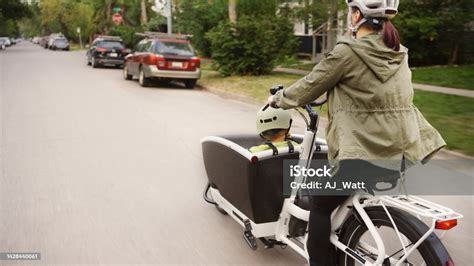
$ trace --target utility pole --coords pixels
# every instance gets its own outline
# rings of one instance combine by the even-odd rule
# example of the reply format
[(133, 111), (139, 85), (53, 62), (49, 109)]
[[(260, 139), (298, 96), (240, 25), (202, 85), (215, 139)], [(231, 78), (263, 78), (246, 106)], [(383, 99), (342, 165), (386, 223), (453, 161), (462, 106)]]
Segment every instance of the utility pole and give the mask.
[(229, 0), (228, 4), (228, 8), (229, 18), (230, 22), (234, 24), (237, 22), (236, 4), (236, 0)]
[(167, 0), (167, 6), (166, 4), (167, 12), (167, 32), (168, 34), (172, 34), (172, 0)]
[(79, 27), (78, 26), (76, 30), (77, 32), (79, 37), (80, 45), (80, 46), (81, 51), (83, 47), (81, 35), (81, 28)]
[(172, 0), (155, 0), (155, 4), (156, 5), (152, 6), (152, 10), (161, 15), (167, 18), (167, 33), (170, 34), (172, 33)]

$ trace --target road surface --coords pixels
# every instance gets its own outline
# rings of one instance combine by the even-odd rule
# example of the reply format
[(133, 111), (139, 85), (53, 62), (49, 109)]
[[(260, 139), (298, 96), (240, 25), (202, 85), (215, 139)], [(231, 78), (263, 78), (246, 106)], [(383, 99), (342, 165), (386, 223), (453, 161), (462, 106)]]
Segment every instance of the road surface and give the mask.
[[(41, 260), (28, 262), (0, 261), (0, 265), (66, 265), (70, 264), (93, 265), (119, 264), (134, 265), (140, 264), (261, 265), (304, 265), (305, 261), (290, 249), (249, 250), (242, 237), (242, 229), (231, 218), (222, 215), (201, 199), (206, 180), (199, 141), (203, 136), (227, 133), (254, 133), (254, 118), (258, 107), (218, 97), (205, 91), (185, 89), (177, 85), (148, 88), (142, 88), (134, 81), (124, 81), (120, 70), (107, 68), (96, 69), (86, 66), (85, 52), (54, 52), (26, 42), (0, 52), (0, 124), (1, 128), (0, 163), (0, 252), (41, 252)], [(459, 265), (470, 265), (473, 261), (472, 197), (444, 197), (439, 201), (467, 215), (456, 230), (446, 238), (447, 247)]]

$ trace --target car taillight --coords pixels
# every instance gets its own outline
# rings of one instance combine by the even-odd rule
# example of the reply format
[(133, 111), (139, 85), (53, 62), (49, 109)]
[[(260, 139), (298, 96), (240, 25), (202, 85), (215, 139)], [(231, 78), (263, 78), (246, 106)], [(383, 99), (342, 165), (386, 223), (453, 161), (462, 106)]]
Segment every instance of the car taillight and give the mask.
[(145, 55), (143, 62), (148, 65), (157, 65), (158, 61), (158, 59), (156, 55), (154, 54), (150, 54), (146, 56)]
[(158, 68), (165, 68), (166, 66), (166, 59), (161, 55), (156, 55), (157, 60), (157, 64)]
[(452, 259), (450, 259), (446, 262), (446, 266), (454, 266), (455, 265)]
[(435, 229), (442, 230), (449, 230), (456, 226), (457, 224), (457, 219), (451, 219), (453, 220), (437, 221), (436, 220)]
[(200, 59), (196, 57), (192, 57), (194, 58), (191, 58), (189, 65), (192, 68), (199, 68), (200, 66)]
[(108, 50), (105, 48), (97, 48), (96, 51), (99, 52), (105, 52)]

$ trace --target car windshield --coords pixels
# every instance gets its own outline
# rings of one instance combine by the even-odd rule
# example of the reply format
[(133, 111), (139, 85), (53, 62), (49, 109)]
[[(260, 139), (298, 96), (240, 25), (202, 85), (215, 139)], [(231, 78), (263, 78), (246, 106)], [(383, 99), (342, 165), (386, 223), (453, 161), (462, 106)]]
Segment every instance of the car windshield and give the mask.
[(112, 49), (123, 49), (124, 47), (122, 43), (118, 41), (103, 41), (98, 44), (98, 47)]
[(155, 53), (162, 54), (176, 55), (183, 56), (194, 56), (194, 52), (192, 48), (188, 42), (165, 41), (164, 41), (159, 41), (161, 42), (158, 42), (155, 49)]
[(67, 43), (67, 40), (65, 39), (57, 39), (56, 38), (55, 43)]

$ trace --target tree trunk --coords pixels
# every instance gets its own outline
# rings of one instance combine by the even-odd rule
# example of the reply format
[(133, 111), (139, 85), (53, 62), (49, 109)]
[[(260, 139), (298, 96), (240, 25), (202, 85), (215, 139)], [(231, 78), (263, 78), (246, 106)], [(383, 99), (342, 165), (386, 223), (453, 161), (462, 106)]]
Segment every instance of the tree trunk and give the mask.
[(110, 21), (112, 16), (112, 2), (111, 0), (107, 0), (107, 12), (106, 17), (107, 15), (107, 21)]
[(145, 0), (141, 0), (141, 25), (143, 25), (147, 23), (148, 21), (146, 9), (146, 5)]
[(229, 0), (228, 4), (229, 18), (230, 22), (234, 24), (237, 22), (236, 2), (236, 0)]
[(453, 51), (452, 49), (451, 55), (449, 59), (449, 65), (455, 64), (457, 62), (459, 47), (459, 41), (457, 41), (454, 46)]

